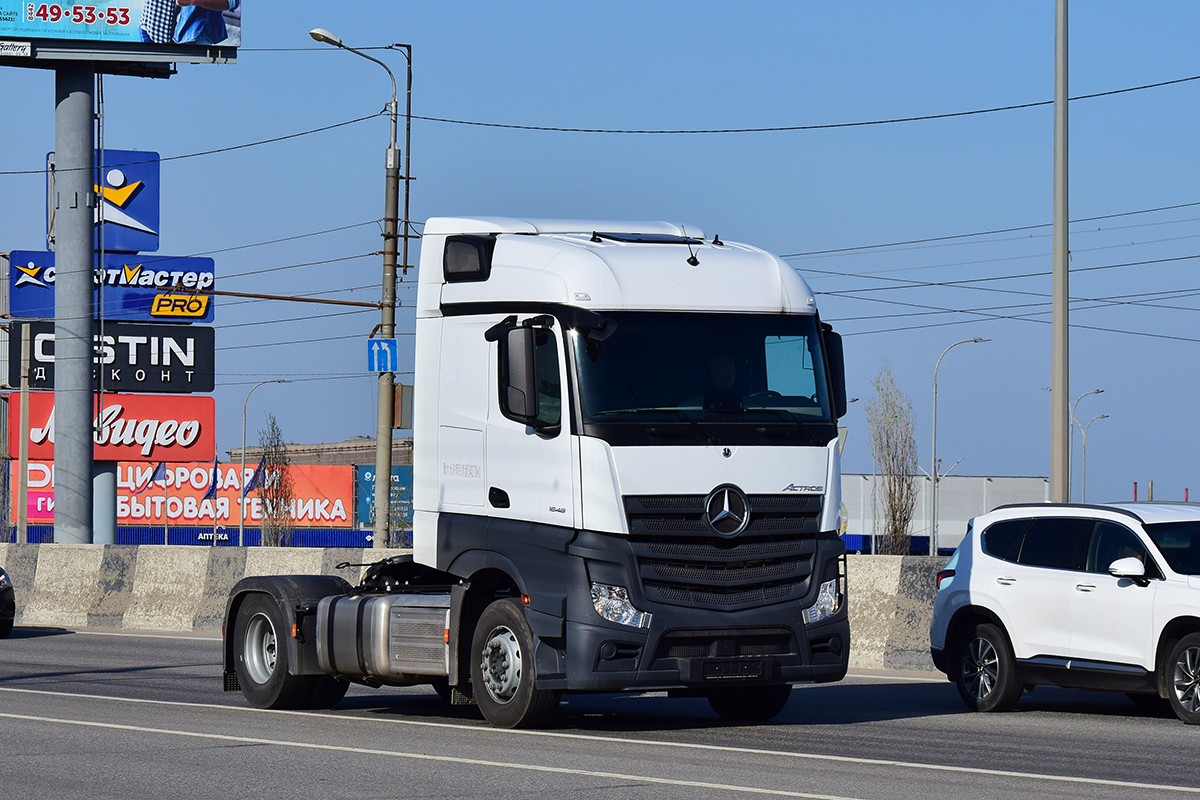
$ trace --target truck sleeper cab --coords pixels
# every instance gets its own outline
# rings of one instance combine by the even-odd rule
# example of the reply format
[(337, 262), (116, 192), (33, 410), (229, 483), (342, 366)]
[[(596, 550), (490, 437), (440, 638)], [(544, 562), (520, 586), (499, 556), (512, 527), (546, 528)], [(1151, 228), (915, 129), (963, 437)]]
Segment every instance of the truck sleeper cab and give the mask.
[[(755, 247), (704, 239), (693, 228), (670, 224), (447, 218), (429, 220), (424, 233), (418, 291), (414, 432), (414, 554), (375, 565), (359, 587), (329, 593), (327, 582), (280, 599), (280, 627), (301, 619), (287, 649), (289, 674), (311, 668), (310, 682), (427, 683), (459, 702), (476, 701), (489, 721), (504, 726), (537, 724), (553, 711), (561, 693), (664, 689), (678, 695), (703, 696), (727, 719), (768, 719), (784, 708), (794, 681), (839, 681), (846, 672), (850, 639), (846, 611), (845, 550), (839, 538), (840, 474), (836, 422), (846, 409), (840, 338), (818, 318), (811, 290), (790, 266)], [(247, 625), (227, 624), (227, 682), (245, 685), (244, 654), (267, 645), (237, 640)], [(234, 587), (227, 619), (240, 620), (240, 606), (265, 586)]]

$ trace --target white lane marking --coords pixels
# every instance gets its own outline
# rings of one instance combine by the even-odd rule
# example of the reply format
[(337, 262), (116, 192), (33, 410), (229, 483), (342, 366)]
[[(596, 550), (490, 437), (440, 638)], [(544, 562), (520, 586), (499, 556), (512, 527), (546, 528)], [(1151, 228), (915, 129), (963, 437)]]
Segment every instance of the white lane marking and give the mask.
[(81, 635), (116, 637), (183, 640), (200, 641), (221, 641), (220, 635), (204, 636), (186, 635), (135, 633), (73, 629), (70, 633)]
[[(748, 755), (762, 755), (790, 759), (904, 768), (908, 769), (1019, 778), (1040, 781), (1145, 789), (1200, 794), (1200, 787), (1155, 784), (1115, 780), (947, 765), (798, 752), (780, 751), (709, 744), (653, 740), (547, 731), (493, 728), (484, 724), (474, 726), (450, 723), (375, 717), (369, 721), (383, 724), (456, 730), (494, 735), (528, 736), (623, 744), (629, 744)], [(366, 719), (322, 712), (261, 709), (239, 706), (130, 698), (6, 687), (0, 687), (0, 691), (58, 697), (211, 709), (253, 713), (364, 721)]]
[[(878, 680), (911, 683), (927, 683), (946, 684), (950, 682), (944, 676), (940, 678), (930, 678), (914, 676), (874, 674), (854, 673), (848, 672), (846, 677), (851, 678), (867, 680)], [(820, 686), (832, 686), (832, 684), (817, 685)]]
[(807, 793), (747, 786), (675, 779), (670, 778), (497, 761), (447, 756), (420, 754), (389, 750), (345, 746), (156, 728), (121, 724), (84, 721), (0, 712), (1, 718), (139, 733), (164, 735), (247, 744), (265, 745), (365, 755), (385, 756), (404, 759), (547, 773), (620, 780), (636, 783), (650, 783), (681, 787), (700, 788), (733, 792), (799, 798), (810, 800), (860, 800), (843, 796)]

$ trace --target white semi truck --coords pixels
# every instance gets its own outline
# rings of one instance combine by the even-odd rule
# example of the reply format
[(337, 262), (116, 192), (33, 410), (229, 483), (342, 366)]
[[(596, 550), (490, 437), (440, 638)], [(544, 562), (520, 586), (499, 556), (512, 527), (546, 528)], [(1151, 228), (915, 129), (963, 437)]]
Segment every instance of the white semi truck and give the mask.
[(837, 422), (846, 408), (841, 340), (818, 316), (813, 293), (793, 267), (758, 248), (704, 237), (695, 227), (674, 224), (493, 218), (433, 218), (425, 225), (418, 279), (415, 364), (413, 553), (372, 564), (356, 587), (333, 575), (243, 579), (228, 596), (224, 644), (225, 689), (242, 691), (252, 705), (274, 708), (327, 707), (341, 700), (350, 682), (373, 686), (429, 684), (451, 703), (473, 703), (496, 726), (532, 726), (546, 721), (564, 692), (666, 691), (677, 696), (703, 696), (726, 719), (766, 720), (783, 710), (795, 681), (837, 681), (846, 674), (849, 647), (844, 546), (839, 538), (840, 476)]

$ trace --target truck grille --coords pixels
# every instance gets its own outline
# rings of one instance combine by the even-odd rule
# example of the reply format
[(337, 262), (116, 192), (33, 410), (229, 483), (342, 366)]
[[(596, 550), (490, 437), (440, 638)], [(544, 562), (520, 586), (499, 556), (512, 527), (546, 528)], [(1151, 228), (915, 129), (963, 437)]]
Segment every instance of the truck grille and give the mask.
[(704, 517), (705, 495), (680, 496), (626, 496), (625, 505), (642, 591), (651, 600), (668, 604), (735, 610), (798, 599), (807, 592), (817, 546), (813, 535), (818, 533), (822, 499), (819, 495), (749, 495), (750, 520), (743, 534), (726, 539), (711, 530)]

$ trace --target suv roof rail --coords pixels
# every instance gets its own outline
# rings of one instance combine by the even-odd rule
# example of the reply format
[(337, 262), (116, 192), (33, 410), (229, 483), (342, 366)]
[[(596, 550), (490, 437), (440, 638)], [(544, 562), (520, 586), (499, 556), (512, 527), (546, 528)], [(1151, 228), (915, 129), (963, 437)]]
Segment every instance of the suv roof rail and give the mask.
[(1128, 516), (1140, 522), (1144, 522), (1143, 518), (1134, 512), (1128, 509), (1110, 505), (1092, 504), (1058, 503), (1043, 502), (1041, 503), (1022, 503), (1001, 505), (991, 510), (994, 511), (1022, 508), (1057, 508), (1087, 510), (1091, 511), (1102, 510)]

